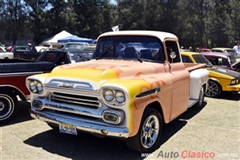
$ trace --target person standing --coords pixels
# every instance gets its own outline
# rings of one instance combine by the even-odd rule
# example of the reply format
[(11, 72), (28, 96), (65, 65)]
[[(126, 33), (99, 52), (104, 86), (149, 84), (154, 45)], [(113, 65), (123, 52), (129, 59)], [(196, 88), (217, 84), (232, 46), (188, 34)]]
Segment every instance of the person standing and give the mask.
[(232, 48), (238, 53), (236, 54), (240, 55), (240, 39), (235, 46)]

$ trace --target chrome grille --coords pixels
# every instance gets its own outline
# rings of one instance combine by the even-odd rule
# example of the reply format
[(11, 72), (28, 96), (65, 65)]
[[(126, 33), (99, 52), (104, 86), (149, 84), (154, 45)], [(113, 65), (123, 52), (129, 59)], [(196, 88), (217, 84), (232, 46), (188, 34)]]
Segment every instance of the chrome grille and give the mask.
[(98, 98), (94, 97), (91, 97), (79, 95), (66, 94), (66, 93), (53, 92), (51, 95), (50, 93), (49, 100), (53, 102), (57, 102), (69, 104), (76, 105), (80, 105), (84, 107), (100, 108), (100, 104)]

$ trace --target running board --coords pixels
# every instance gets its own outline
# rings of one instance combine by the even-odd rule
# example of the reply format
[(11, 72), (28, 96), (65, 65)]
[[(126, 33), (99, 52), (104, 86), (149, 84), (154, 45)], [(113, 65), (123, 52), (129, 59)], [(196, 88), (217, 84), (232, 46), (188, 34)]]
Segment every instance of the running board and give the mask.
[(192, 106), (198, 102), (198, 98), (197, 100), (192, 100), (190, 99), (188, 103), (188, 108), (192, 107)]

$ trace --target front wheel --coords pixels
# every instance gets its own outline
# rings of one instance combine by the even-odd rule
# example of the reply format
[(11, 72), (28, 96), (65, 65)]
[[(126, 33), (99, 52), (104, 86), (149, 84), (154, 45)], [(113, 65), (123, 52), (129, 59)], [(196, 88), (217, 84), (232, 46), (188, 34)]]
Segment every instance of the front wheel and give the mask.
[(16, 96), (9, 90), (1, 90), (0, 93), (0, 123), (4, 123), (10, 120), (17, 114), (18, 110), (18, 106), (17, 101), (18, 103)]
[(138, 133), (133, 137), (131, 137), (125, 140), (127, 146), (131, 149), (138, 152), (143, 153), (147, 153), (152, 152), (158, 148), (160, 147), (160, 140), (162, 129), (162, 117), (161, 115), (156, 109), (148, 108), (144, 113)]
[(209, 80), (208, 88), (205, 94), (207, 97), (212, 97), (213, 98), (217, 97), (221, 94), (222, 90), (221, 86), (218, 82), (211, 80)]

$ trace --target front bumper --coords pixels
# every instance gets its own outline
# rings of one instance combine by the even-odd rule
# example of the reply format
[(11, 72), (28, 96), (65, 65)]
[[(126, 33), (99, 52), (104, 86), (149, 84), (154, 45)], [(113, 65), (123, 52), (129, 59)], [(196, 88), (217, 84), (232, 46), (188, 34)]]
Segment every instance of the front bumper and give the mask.
[[(116, 127), (112, 125), (107, 125), (95, 123), (89, 121), (84, 119), (66, 117), (62, 116), (59, 116), (59, 114), (55, 114), (54, 112), (42, 112), (31, 108), (30, 111), (31, 118), (32, 117), (48, 123), (52, 123), (57, 125), (61, 122), (62, 123), (70, 124), (75, 126), (77, 130), (87, 132), (94, 134), (96, 134), (108, 137), (112, 137), (117, 138), (124, 139), (129, 137), (129, 130), (125, 127)], [(103, 130), (107, 131), (107, 134), (105, 131), (103, 134)]]
[(236, 85), (230, 85), (225, 87), (227, 88), (223, 91), (231, 91), (229, 92), (233, 91), (238, 92), (240, 91), (240, 84)]

